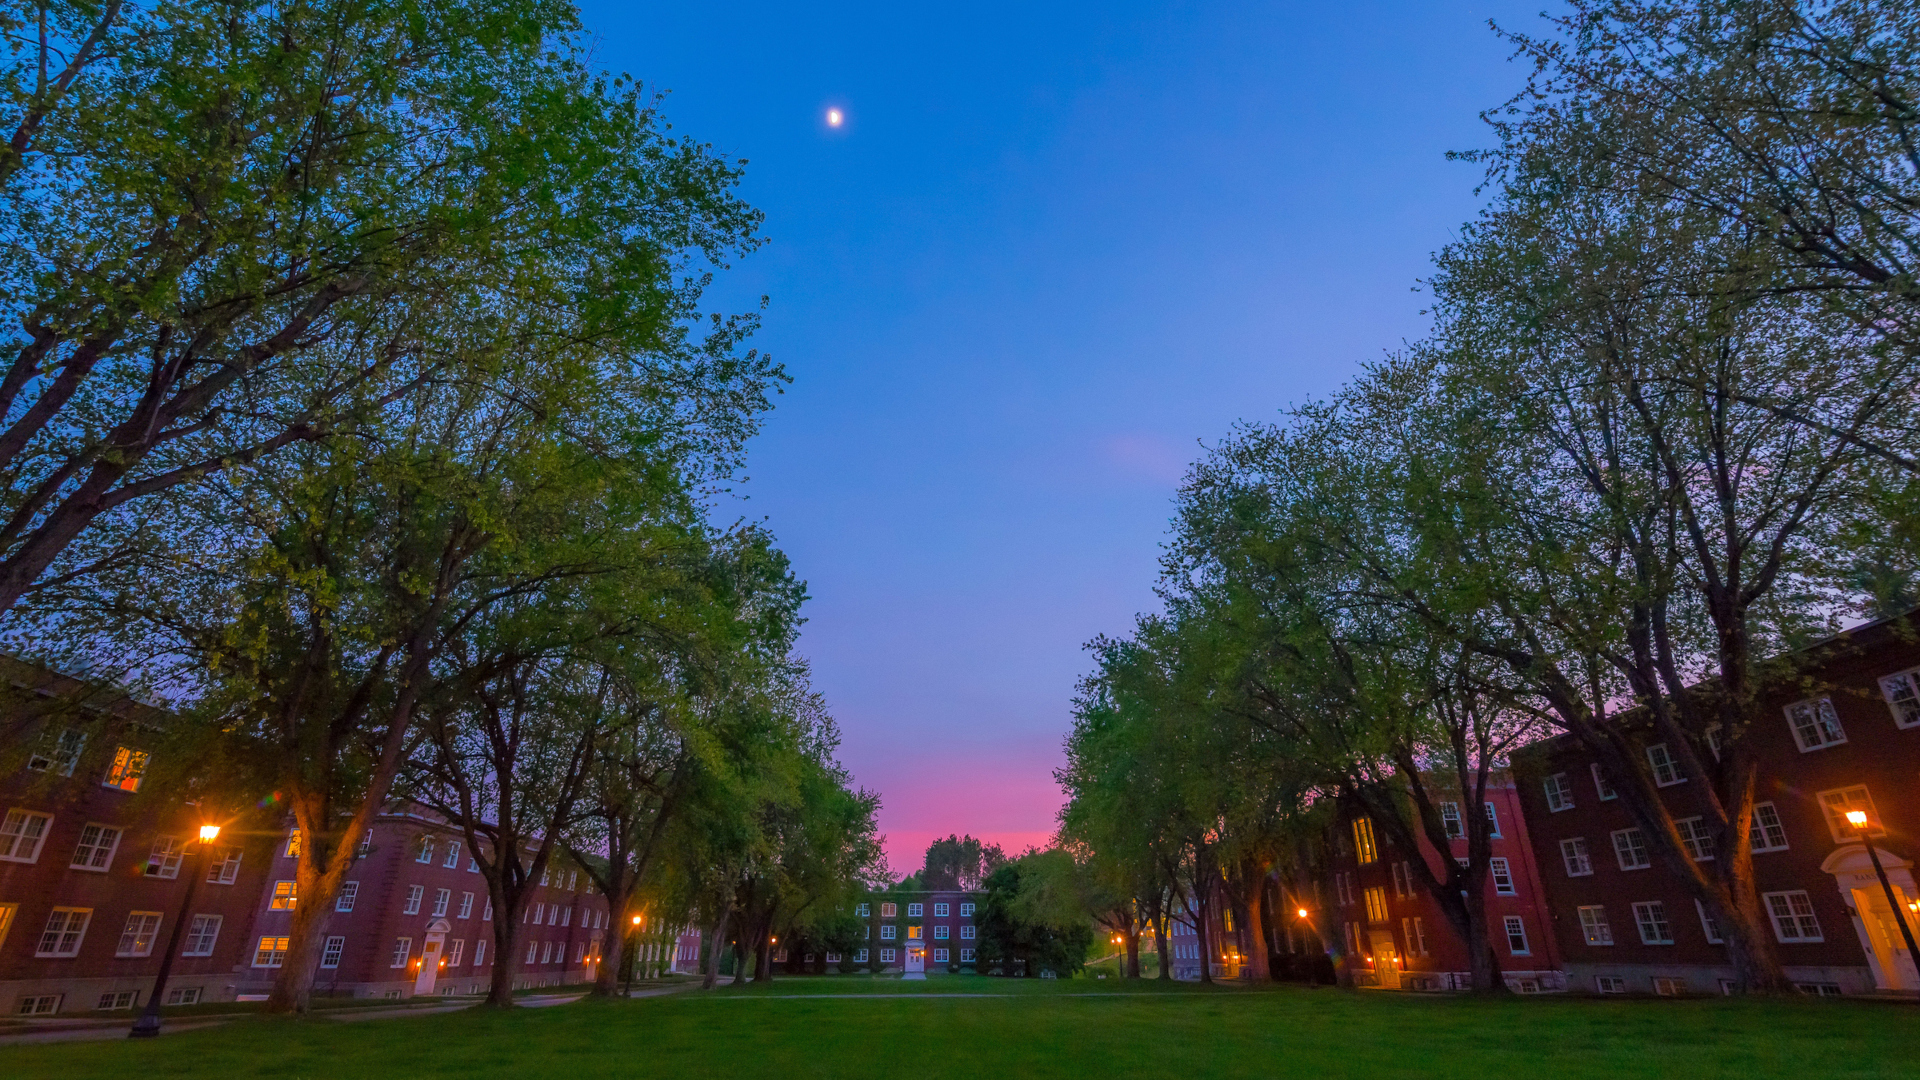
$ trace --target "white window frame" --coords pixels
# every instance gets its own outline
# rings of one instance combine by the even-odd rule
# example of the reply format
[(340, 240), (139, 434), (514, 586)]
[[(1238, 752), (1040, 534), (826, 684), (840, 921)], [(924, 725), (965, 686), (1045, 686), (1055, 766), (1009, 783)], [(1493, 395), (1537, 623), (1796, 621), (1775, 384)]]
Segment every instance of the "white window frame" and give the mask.
[(1816, 797), (1835, 844), (1859, 842), (1861, 833), (1847, 822), (1844, 815), (1850, 809), (1864, 810), (1868, 816), (1867, 837), (1883, 837), (1887, 835), (1882, 820), (1869, 790), (1863, 783), (1816, 792)]
[(1572, 837), (1562, 839), (1559, 844), (1565, 870), (1569, 877), (1591, 876), (1593, 872), (1590, 852), (1585, 837)]
[(1598, 975), (1595, 979), (1596, 993), (1605, 995), (1616, 994), (1624, 995), (1627, 991), (1626, 982), (1623, 977)]
[(468, 891), (462, 893), (462, 901), (456, 918), (463, 920), (471, 918), (475, 897), (474, 893)]
[(948, 903), (942, 902), (938, 902), (934, 905), (935, 913), (935, 917), (948, 917), (950, 911)]
[(286, 935), (262, 935), (256, 941), (255, 952), (251, 966), (258, 969), (276, 969), (282, 967), (290, 944), (290, 937)]
[(410, 915), (415, 915), (419, 914), (424, 898), (424, 886), (416, 884), (408, 887), (407, 899), (403, 908), (403, 914)]
[[(1762, 894), (1762, 901), (1773, 924), (1778, 942), (1785, 944), (1820, 943), (1824, 941), (1824, 935), (1807, 890), (1785, 890)], [(1812, 927), (1811, 935), (1803, 933), (1808, 924)]]
[[(1517, 956), (1531, 956), (1530, 947), (1522, 917), (1517, 915), (1508, 915), (1504, 917), (1503, 924), (1508, 941), (1510, 954)], [(1514, 945), (1517, 939), (1519, 946)]]
[(434, 858), (435, 844), (432, 836), (420, 836), (419, 841), (419, 849), (416, 854), (415, 861), (422, 864), (431, 864)]
[(274, 887), (269, 899), (268, 910), (294, 910), (297, 905), (297, 882), (289, 880), (279, 880), (274, 883)]
[(973, 940), (975, 937), (975, 927), (971, 925), (964, 925), (960, 927), (960, 936), (961, 940)]
[(466, 943), (466, 939), (453, 939), (450, 943), (450, 949), (447, 961), (448, 967), (458, 967), (463, 963)]
[(1909, 669), (1882, 677), (1878, 682), (1898, 729), (1920, 726), (1920, 669)]
[(1612, 946), (1615, 942), (1607, 916), (1603, 905), (1582, 905), (1577, 908), (1577, 917), (1581, 927), (1584, 942), (1591, 947)]
[(1465, 837), (1464, 822), (1457, 802), (1442, 802), (1440, 808), (1443, 825), (1443, 831), (1449, 840)]
[(352, 913), (356, 902), (359, 883), (356, 879), (343, 883), (336, 899), (335, 911), (343, 913)]
[[(1665, 912), (1664, 902), (1659, 900), (1635, 902), (1632, 905), (1636, 925), (1643, 945), (1671, 945), (1675, 943), (1672, 925)], [(1649, 937), (1650, 930), (1657, 932), (1664, 926), (1665, 937)]]
[(145, 772), (151, 760), (151, 753), (121, 746), (116, 749), (116, 754), (106, 777), (102, 782), (103, 787), (128, 793), (137, 793), (143, 782)]
[(1750, 849), (1753, 853), (1762, 853), (1789, 850), (1789, 844), (1782, 819), (1775, 804), (1771, 800), (1755, 803), (1749, 829)]
[[(1642, 831), (1637, 826), (1613, 831), (1611, 836), (1619, 868), (1624, 871), (1647, 869), (1651, 866), (1651, 849)], [(1628, 860), (1629, 851), (1639, 855), (1640, 861), (1629, 865)], [(1638, 839), (1637, 851), (1632, 841)]]
[(1716, 853), (1715, 840), (1702, 815), (1674, 820), (1676, 829), (1690, 858), (1696, 862), (1714, 861)]
[(146, 957), (152, 954), (163, 918), (163, 912), (135, 910), (130, 911), (114, 955), (119, 958), (134, 957)]
[(886, 941), (897, 940), (897, 927), (893, 924), (884, 924), (881, 928), (881, 940)]
[(921, 902), (908, 903), (908, 917), (924, 917), (924, 906)]
[(1667, 744), (1663, 742), (1649, 745), (1645, 748), (1645, 754), (1649, 762), (1657, 787), (1670, 787), (1686, 782), (1687, 778), (1681, 774), (1679, 766), (1667, 748)]
[(463, 846), (462, 841), (452, 839), (449, 843), (448, 852), (442, 864), (444, 868), (457, 868)]
[(1567, 773), (1561, 772), (1547, 776), (1543, 782), (1547, 805), (1550, 812), (1556, 813), (1575, 808), (1575, 802), (1572, 783)]
[(1505, 857), (1490, 857), (1489, 862), (1489, 870), (1497, 895), (1517, 895), (1517, 888), (1512, 872), (1510, 861)]
[(184, 844), (181, 837), (167, 835), (156, 835), (142, 876), (170, 880), (177, 879), (184, 858)]
[(1697, 897), (1694, 901), (1705, 938), (1709, 944), (1724, 944), (1724, 937), (1712, 913), (1708, 912), (1703, 903)]
[(861, 917), (871, 917), (870, 903), (860, 903), (856, 905), (855, 912), (856, 916)]
[(185, 937), (181, 956), (202, 957), (213, 955), (223, 923), (223, 915), (200, 913), (193, 916)]
[(948, 940), (950, 936), (950, 928), (945, 925), (935, 925), (933, 936), (934, 940)]
[[(0, 861), (31, 864), (35, 863), (51, 830), (53, 819), (52, 815), (17, 807), (9, 809), (4, 819), (0, 821), (0, 847), (5, 853), (0, 855)], [(23, 845), (31, 844), (31, 850), (23, 852)]]
[(344, 952), (345, 937), (341, 935), (332, 935), (325, 939), (319, 965), (323, 969), (338, 969)]
[(431, 917), (443, 918), (447, 915), (451, 902), (452, 891), (447, 888), (437, 888)]
[(390, 969), (405, 969), (410, 961), (412, 940), (410, 936), (396, 937), (394, 947), (390, 954)]
[(475, 949), (472, 964), (476, 969), (484, 966), (488, 942), (488, 938), (480, 937), (475, 939)]
[(1821, 696), (1792, 703), (1783, 710), (1796, 744), (1802, 753), (1845, 744), (1848, 740), (1829, 696)]
[[(70, 869), (103, 874), (109, 873), (119, 845), (126, 833), (122, 827), (89, 821), (83, 827), (69, 865)], [(102, 845), (99, 838), (111, 833), (111, 841)], [(83, 853), (87, 856), (83, 862)]]
[(1487, 801), (1484, 806), (1489, 828), (1489, 837), (1494, 838), (1499, 838), (1503, 836), (1497, 811), (1493, 802)]
[(973, 915), (975, 911), (975, 904), (971, 902), (962, 902), (960, 906), (959, 914), (963, 917), (969, 917)]
[(243, 848), (236, 846), (218, 849), (219, 857), (210, 863), (205, 881), (206, 884), (231, 885), (236, 882), (243, 855)]
[(1596, 762), (1589, 765), (1596, 791), (1596, 795), (1599, 801), (1612, 801), (1618, 798), (1618, 792), (1606, 775), (1600, 764)]

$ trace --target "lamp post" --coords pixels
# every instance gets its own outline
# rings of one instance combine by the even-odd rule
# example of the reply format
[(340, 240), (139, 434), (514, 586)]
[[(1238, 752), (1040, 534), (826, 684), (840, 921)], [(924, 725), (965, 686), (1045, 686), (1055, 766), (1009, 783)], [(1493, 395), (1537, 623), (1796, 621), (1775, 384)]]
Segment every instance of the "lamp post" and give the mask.
[(638, 963), (637, 944), (637, 937), (643, 922), (643, 916), (635, 915), (631, 917), (626, 964), (627, 977), (626, 988), (626, 996), (631, 997), (634, 970)]
[(201, 857), (197, 869), (190, 874), (181, 909), (177, 914), (149, 1000), (129, 1032), (129, 1038), (153, 1038), (160, 1033), (162, 1023), (160, 1009), (173, 961), (178, 952), (182, 935), (191, 912), (192, 901), (198, 881), (209, 872), (212, 846), (220, 831), (220, 825), (202, 825), (199, 829), (199, 839), (202, 845)]
[(1868, 835), (1868, 815), (1862, 810), (1851, 810), (1846, 813), (1846, 818), (1859, 835), (1868, 852), (1870, 860), (1896, 920), (1909, 953), (1910, 960), (1920, 969), (1920, 948), (1916, 948), (1915, 940), (1905, 916), (1905, 912), (1896, 897), (1871, 839)]

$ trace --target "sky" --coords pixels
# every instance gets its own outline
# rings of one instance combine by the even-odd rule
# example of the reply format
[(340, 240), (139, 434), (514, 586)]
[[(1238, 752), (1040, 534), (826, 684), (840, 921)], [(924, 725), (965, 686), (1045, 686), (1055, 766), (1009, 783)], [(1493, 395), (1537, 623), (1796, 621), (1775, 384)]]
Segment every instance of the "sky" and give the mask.
[(741, 311), (771, 297), (756, 341), (794, 376), (751, 448), (746, 478), (717, 514), (765, 520), (810, 588), (801, 648), (844, 733), (840, 757), (859, 785), (878, 792), (892, 869), (914, 872), (930, 839), (967, 832), (1013, 851), (1048, 842), (1062, 798), (1054, 779), (1089, 638), (1127, 633), (1137, 613), (1153, 610), (1158, 560), (1184, 469), (1241, 421), (1276, 422), (1286, 406), (1330, 393), (1360, 368), (1425, 329), (1420, 280), (1432, 256), (1478, 208), (1479, 169), (1443, 156), (1490, 142), (1479, 112), (1508, 100), (1527, 76), (1487, 24), (1539, 30), (1539, 4), (1487, 1), (1046, 4), (583, 3), (598, 63), (663, 90), (674, 132), (748, 161), (741, 194), (765, 213), (767, 244), (723, 273), (710, 295), (715, 307)]

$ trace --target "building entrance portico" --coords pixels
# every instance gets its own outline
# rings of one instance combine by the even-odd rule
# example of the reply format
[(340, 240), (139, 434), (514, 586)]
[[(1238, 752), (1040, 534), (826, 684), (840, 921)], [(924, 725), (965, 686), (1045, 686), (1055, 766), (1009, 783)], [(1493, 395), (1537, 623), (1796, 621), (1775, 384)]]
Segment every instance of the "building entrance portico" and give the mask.
[(1374, 930), (1369, 935), (1372, 951), (1373, 967), (1378, 986), (1383, 989), (1399, 989), (1401, 985), (1401, 976), (1397, 946), (1391, 930)]
[(434, 919), (427, 927), (421, 956), (418, 961), (419, 969), (413, 989), (414, 996), (426, 996), (434, 993), (446, 939), (451, 927), (446, 919)]
[[(1854, 927), (1866, 955), (1878, 990), (1920, 991), (1920, 971), (1906, 948), (1895, 914), (1878, 879), (1864, 845), (1854, 844), (1837, 849), (1822, 863), (1821, 870), (1834, 876), (1841, 895), (1852, 913)], [(1911, 928), (1920, 915), (1912, 909), (1920, 890), (1916, 890), (1911, 861), (1877, 848), (1878, 857)]]
[(919, 944), (912, 944), (905, 950), (905, 957), (904, 978), (909, 979), (925, 979), (925, 969), (926, 951), (924, 946)]

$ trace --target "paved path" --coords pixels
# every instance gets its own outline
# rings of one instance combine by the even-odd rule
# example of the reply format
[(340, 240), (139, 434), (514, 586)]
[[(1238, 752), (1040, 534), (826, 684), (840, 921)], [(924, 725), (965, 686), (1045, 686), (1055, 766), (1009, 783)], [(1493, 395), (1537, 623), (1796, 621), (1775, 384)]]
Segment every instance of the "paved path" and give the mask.
[[(0, 1036), (0, 1045), (26, 1045), (80, 1041), (104, 1041), (127, 1038), (133, 1021), (129, 1020), (109, 1026), (94, 1025), (63, 1027)], [(172, 1033), (214, 1027), (225, 1024), (229, 1020), (216, 1018), (170, 1021), (165, 1025), (165, 1032)]]

